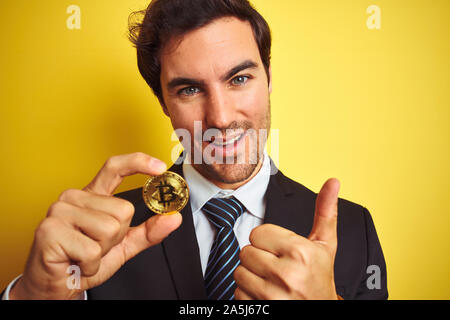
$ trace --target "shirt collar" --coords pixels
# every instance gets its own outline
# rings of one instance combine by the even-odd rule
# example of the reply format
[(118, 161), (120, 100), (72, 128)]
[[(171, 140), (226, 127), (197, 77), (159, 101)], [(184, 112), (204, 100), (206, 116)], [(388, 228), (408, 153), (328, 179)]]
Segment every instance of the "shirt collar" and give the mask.
[(265, 150), (263, 158), (263, 163), (258, 173), (248, 182), (235, 190), (228, 190), (220, 188), (201, 175), (190, 163), (187, 156), (183, 163), (183, 175), (187, 182), (189, 189), (191, 206), (193, 214), (201, 210), (205, 203), (212, 198), (217, 197), (222, 198), (232, 196), (236, 197), (245, 207), (248, 212), (253, 215), (262, 219), (264, 218), (265, 212), (264, 196), (270, 179), (270, 160), (268, 155)]

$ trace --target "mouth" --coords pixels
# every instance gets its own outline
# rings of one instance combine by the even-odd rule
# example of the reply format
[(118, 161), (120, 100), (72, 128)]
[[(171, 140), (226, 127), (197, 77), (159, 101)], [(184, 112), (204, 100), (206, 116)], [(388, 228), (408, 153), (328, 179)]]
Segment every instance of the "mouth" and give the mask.
[(224, 138), (214, 138), (210, 141), (205, 143), (214, 150), (214, 154), (220, 158), (226, 157), (230, 157), (234, 156), (238, 153), (243, 149), (244, 143), (241, 142), (245, 140), (246, 132), (241, 132), (241, 133), (232, 137)]
[(218, 138), (213, 139), (210, 143), (215, 146), (220, 147), (222, 147), (230, 145), (234, 143), (237, 143), (244, 137), (245, 133), (242, 133), (234, 137), (226, 139), (216, 139)]

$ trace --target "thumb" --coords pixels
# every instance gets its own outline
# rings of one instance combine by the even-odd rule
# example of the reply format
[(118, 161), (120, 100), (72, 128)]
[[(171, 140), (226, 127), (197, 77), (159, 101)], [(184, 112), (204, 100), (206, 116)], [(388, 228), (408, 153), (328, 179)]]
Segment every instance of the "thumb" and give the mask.
[(156, 215), (150, 218), (138, 226), (130, 228), (122, 243), (125, 255), (125, 261), (128, 261), (142, 251), (163, 241), (166, 237), (180, 226), (182, 222), (182, 215), (178, 212), (174, 214), (165, 216), (161, 215)]
[(310, 234), (308, 240), (325, 242), (333, 247), (337, 245), (337, 213), (338, 196), (340, 185), (339, 180), (330, 177), (323, 185), (316, 199), (315, 213), (313, 226)]

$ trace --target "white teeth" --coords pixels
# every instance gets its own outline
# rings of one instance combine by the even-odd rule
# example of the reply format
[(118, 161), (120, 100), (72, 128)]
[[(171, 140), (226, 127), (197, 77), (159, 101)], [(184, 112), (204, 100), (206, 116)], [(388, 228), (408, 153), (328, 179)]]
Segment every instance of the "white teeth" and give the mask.
[(242, 135), (242, 134), (232, 139), (225, 142), (221, 142), (217, 141), (211, 142), (215, 145), (219, 146), (223, 146), (234, 143), (235, 141), (239, 140)]

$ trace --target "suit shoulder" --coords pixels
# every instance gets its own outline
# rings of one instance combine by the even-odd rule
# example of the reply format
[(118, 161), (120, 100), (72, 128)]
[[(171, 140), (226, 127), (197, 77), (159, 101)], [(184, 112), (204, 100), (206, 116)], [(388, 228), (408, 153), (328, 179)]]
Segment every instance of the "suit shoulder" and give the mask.
[[(318, 193), (317, 193), (300, 183), (286, 176), (279, 172), (280, 175), (278, 179), (285, 190), (297, 197), (301, 197), (303, 201), (314, 202), (313, 206), (315, 207), (315, 203)], [(340, 217), (346, 216), (345, 218), (355, 219), (359, 221), (359, 222), (363, 222), (364, 214), (369, 214), (368, 210), (362, 205), (346, 199), (338, 197), (338, 212)]]
[(285, 175), (280, 171), (279, 171), (273, 176), (275, 181), (285, 193), (285, 194), (292, 195), (299, 195), (313, 199), (318, 195), (302, 184), (290, 178)]

